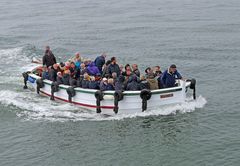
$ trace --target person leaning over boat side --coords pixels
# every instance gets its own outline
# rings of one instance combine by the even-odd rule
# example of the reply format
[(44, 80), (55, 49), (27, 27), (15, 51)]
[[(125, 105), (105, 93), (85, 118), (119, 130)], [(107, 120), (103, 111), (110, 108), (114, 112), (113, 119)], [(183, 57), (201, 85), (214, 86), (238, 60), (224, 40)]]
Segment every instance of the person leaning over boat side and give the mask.
[(56, 59), (54, 55), (50, 49), (49, 45), (48, 47), (47, 45), (46, 48), (44, 56), (43, 55), (42, 61), (43, 65), (47, 65), (45, 66), (49, 67), (56, 63)]
[(105, 65), (106, 53), (103, 53), (103, 54), (97, 57), (94, 62), (95, 64), (98, 68), (101, 74), (102, 74), (102, 70), (104, 63)]
[(117, 63), (116, 57), (112, 57), (111, 59), (111, 63), (108, 67), (108, 72), (106, 72), (110, 75), (108, 76), (111, 76), (113, 72), (116, 72), (118, 77), (120, 74), (120, 69), (118, 64)]
[(181, 74), (177, 71), (177, 68), (175, 64), (173, 64), (165, 71), (164, 71), (161, 77), (162, 84), (164, 88), (174, 87), (176, 86), (175, 81), (176, 83), (176, 79), (182, 79), (182, 78)]

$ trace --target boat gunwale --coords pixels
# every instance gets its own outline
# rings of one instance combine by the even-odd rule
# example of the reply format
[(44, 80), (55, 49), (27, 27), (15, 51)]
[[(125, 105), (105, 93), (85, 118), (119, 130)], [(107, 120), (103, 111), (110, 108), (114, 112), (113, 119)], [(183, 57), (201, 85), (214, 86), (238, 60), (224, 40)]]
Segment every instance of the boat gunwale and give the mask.
[[(167, 88), (161, 89), (151, 90), (152, 94), (159, 94), (170, 93), (180, 91), (182, 91), (183, 87), (182, 86), (178, 86), (178, 87)], [(78, 87), (74, 88), (76, 92), (79, 92), (91, 94), (95, 94), (96, 90), (97, 91), (99, 90), (91, 89), (86, 89)], [(127, 96), (133, 96), (140, 95), (141, 91), (124, 91), (123, 94)], [(29, 76), (35, 79), (40, 79), (41, 77), (33, 73), (29, 73)], [(104, 95), (114, 95), (115, 91), (103, 91)], [(64, 89), (65, 90), (71, 86), (67, 85), (60, 84), (59, 87), (60, 89)], [(52, 81), (48, 80), (43, 80), (44, 83), (50, 85), (52, 85)], [(186, 88), (190, 86), (190, 83), (186, 83), (185, 86)]]

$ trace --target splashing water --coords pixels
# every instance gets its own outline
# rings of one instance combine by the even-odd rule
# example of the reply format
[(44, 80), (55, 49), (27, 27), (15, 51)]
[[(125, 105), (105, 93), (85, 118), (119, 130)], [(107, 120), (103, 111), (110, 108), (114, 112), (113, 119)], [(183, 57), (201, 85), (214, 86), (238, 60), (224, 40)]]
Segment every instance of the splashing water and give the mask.
[(21, 109), (21, 111), (17, 112), (17, 116), (26, 120), (37, 120), (60, 121), (75, 121), (92, 120), (96, 121), (109, 120), (121, 120), (127, 118), (143, 117), (150, 116), (154, 116), (174, 114), (178, 112), (183, 113), (192, 112), (197, 108), (201, 108), (207, 103), (206, 99), (200, 96), (195, 101), (188, 99), (185, 103), (169, 106), (159, 108), (149, 111), (145, 112), (141, 112), (129, 115), (123, 115), (106, 116), (90, 111), (82, 109), (80, 107), (67, 103), (56, 102), (51, 101), (46, 97), (40, 97), (36, 94), (28, 91), (22, 92), (16, 92), (8, 90), (0, 91), (0, 103), (9, 106), (14, 106)]

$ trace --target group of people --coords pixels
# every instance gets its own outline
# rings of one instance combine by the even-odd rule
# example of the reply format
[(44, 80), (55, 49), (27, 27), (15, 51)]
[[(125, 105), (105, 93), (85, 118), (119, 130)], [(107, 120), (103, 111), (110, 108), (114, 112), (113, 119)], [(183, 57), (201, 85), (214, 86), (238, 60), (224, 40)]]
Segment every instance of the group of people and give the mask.
[(61, 84), (90, 89), (99, 89), (103, 91), (108, 90), (121, 90), (119, 91), (129, 90), (133, 91), (137, 90), (148, 89), (152, 90), (157, 89), (167, 88), (176, 86), (176, 79), (182, 79), (181, 74), (177, 70), (176, 65), (172, 64), (166, 71), (162, 72), (160, 66), (149, 67), (145, 69), (145, 73), (143, 75), (140, 71), (137, 64), (127, 64), (124, 66), (117, 63), (116, 57), (112, 57), (110, 60), (106, 60), (106, 54), (104, 53), (96, 58), (94, 61), (88, 59), (84, 60), (81, 56), (80, 53), (76, 53), (74, 57), (66, 62), (57, 63), (56, 59), (49, 46), (47, 46), (42, 61), (43, 64), (41, 76), (43, 79), (47, 79), (57, 83)]

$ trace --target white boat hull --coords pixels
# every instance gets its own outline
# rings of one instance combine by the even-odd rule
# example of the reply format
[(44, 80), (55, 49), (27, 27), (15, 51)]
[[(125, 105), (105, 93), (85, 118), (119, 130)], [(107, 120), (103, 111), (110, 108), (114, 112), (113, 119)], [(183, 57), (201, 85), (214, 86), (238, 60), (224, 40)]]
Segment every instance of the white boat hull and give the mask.
[[(183, 103), (186, 98), (186, 88), (190, 87), (190, 82), (179, 80), (179, 86), (177, 87), (162, 89), (154, 90), (150, 91), (152, 92), (151, 98), (147, 102), (147, 109), (146, 111), (163, 106), (168, 105)], [(138, 112), (142, 112), (142, 100), (140, 96), (141, 91), (126, 91), (122, 93), (124, 94), (123, 100), (119, 101), (118, 106), (118, 114), (133, 114)], [(74, 88), (76, 95), (72, 99), (71, 103), (78, 105), (83, 108), (96, 112), (97, 105), (96, 102), (95, 93), (97, 90), (78, 88)], [(115, 114), (113, 110), (115, 106), (114, 105), (114, 91), (104, 91), (104, 100), (101, 101), (100, 106), (102, 114), (109, 114), (107, 115)], [(66, 85), (59, 85), (59, 90), (54, 93), (54, 98), (65, 102), (69, 102), (68, 95), (66, 89), (70, 87)], [(44, 86), (43, 88), (40, 88), (40, 94), (51, 96), (51, 87), (52, 81), (47, 80), (43, 80)], [(28, 85), (31, 85), (36, 91), (37, 85), (36, 80), (42, 78), (34, 74), (27, 74), (31, 81), (27, 81)]]

